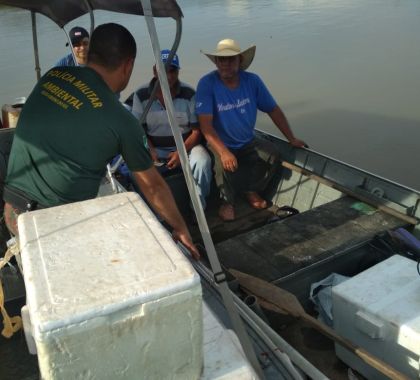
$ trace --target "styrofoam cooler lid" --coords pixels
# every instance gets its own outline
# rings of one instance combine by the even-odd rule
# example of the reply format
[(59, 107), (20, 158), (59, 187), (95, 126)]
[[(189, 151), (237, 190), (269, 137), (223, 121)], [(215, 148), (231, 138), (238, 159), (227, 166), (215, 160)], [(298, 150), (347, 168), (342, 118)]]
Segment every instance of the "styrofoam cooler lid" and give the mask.
[(350, 305), (354, 305), (356, 309), (380, 320), (389, 322), (390, 325), (399, 327), (399, 344), (416, 352), (420, 352), (418, 343), (420, 339), (420, 278), (416, 268), (417, 262), (399, 255), (393, 256), (360, 273), (352, 278), (332, 288), (333, 298), (339, 297)]
[(35, 334), (82, 321), (98, 315), (104, 315), (134, 305), (146, 303), (196, 286), (200, 280), (198, 275), (176, 245), (168, 232), (162, 226), (141, 198), (135, 193), (122, 193), (23, 214), (18, 219), (24, 276), (27, 293), (27, 302), (32, 323), (36, 329)]

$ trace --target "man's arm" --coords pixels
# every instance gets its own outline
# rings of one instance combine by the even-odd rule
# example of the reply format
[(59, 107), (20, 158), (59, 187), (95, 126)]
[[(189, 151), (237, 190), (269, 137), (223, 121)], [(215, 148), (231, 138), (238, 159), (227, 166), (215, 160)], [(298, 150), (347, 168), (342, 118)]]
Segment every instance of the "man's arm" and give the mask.
[(176, 241), (179, 241), (185, 245), (195, 259), (199, 259), (200, 255), (193, 242), (185, 222), (177, 207), (171, 191), (168, 186), (155, 167), (152, 167), (144, 171), (134, 171), (133, 174), (136, 181), (145, 197), (155, 210), (173, 229), (172, 235)]
[(201, 130), (205, 138), (212, 148), (220, 157), (224, 170), (233, 172), (237, 169), (238, 165), (236, 158), (225, 145), (219, 137), (214, 129), (213, 124), (213, 116), (210, 114), (202, 114), (198, 116)]
[(278, 105), (272, 111), (268, 113), (273, 122), (282, 133), (285, 136), (292, 146), (297, 147), (305, 147), (307, 146), (305, 142), (295, 137), (284, 114)]
[[(188, 152), (195, 146), (199, 144), (201, 139), (201, 132), (199, 128), (192, 128), (191, 133), (188, 137), (184, 142), (187, 153)], [(168, 155), (169, 160), (168, 161), (167, 166), (169, 169), (173, 169), (179, 166), (180, 164), (179, 154), (178, 151), (174, 151)]]
[(191, 133), (184, 142), (185, 146), (187, 152), (190, 152), (192, 148), (199, 144), (202, 136), (200, 129), (197, 127), (191, 129)]

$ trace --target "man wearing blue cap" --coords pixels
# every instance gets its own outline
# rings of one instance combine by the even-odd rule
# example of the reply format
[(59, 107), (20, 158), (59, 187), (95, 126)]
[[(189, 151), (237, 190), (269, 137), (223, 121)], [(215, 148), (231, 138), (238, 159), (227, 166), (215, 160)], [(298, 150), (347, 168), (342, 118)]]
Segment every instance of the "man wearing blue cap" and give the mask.
[[(212, 177), (211, 159), (208, 152), (200, 143), (202, 137), (195, 112), (195, 92), (193, 88), (179, 80), (180, 65), (178, 56), (175, 54), (166, 72), (175, 110), (176, 116), (183, 138), (188, 155), (193, 176), (197, 185), (200, 199), (204, 209), (206, 205), (206, 198), (209, 194)], [(180, 160), (167, 115), (162, 90), (159, 86), (143, 126), (146, 132), (151, 155), (162, 174), (180, 166)], [(132, 113), (139, 120), (147, 103), (156, 82), (158, 79), (155, 65), (153, 69), (154, 76), (152, 80), (135, 91), (126, 103), (132, 103)], [(171, 50), (161, 50), (161, 60), (166, 64)]]

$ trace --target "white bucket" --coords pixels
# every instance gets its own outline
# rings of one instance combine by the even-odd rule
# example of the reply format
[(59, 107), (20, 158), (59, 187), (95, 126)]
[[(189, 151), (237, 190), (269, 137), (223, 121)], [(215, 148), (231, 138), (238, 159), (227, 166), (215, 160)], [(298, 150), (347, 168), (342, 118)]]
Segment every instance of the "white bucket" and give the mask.
[(19, 98), (15, 100), (17, 101), (13, 104), (14, 105), (8, 104), (3, 105), (2, 110), (2, 118), (3, 128), (15, 128), (17, 124), (19, 116), (26, 99), (24, 98)]

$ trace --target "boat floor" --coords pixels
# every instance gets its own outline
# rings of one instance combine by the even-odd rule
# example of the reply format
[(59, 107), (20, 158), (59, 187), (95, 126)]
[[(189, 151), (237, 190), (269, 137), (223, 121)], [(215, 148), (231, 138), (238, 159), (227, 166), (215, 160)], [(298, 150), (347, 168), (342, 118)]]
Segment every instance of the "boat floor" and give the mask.
[[(208, 201), (208, 204), (205, 212), (207, 223), (209, 227), (214, 244), (217, 244), (240, 234), (249, 232), (250, 231), (263, 226), (273, 221), (280, 220), (276, 215), (279, 207), (272, 205), (266, 209), (260, 210), (253, 209), (245, 200), (239, 199), (237, 204), (235, 207), (235, 220), (226, 222), (222, 221), (218, 215), (218, 211), (222, 201), (213, 195)], [(190, 224), (189, 226), (194, 241), (200, 242), (201, 238), (200, 232), (196, 223)]]
[[(313, 365), (317, 368), (330, 379), (335, 380), (349, 380), (348, 369), (350, 368), (335, 355), (334, 342), (323, 335), (300, 320), (279, 321), (275, 316), (269, 319), (271, 325), (277, 331), (281, 337), (285, 340)], [(357, 379), (361, 380), (365, 378), (353, 369), (353, 374), (357, 374)]]
[[(7, 339), (0, 335), (0, 380), (39, 380), (38, 362), (36, 356), (29, 353), (26, 342), (24, 332), (21, 330), (8, 339)], [(11, 316), (20, 315), (20, 310), (24, 303), (24, 297), (21, 297), (7, 303), (7, 311)], [(0, 322), (1, 329), (3, 327)]]
[[(308, 211), (283, 219), (277, 218), (275, 214), (278, 207), (273, 206), (265, 210), (255, 210), (242, 200), (235, 209), (237, 217), (233, 222), (222, 222), (217, 214), (220, 201), (214, 200), (207, 206), (206, 217), (222, 267), (226, 269), (232, 268), (277, 284), (285, 278), (293, 277), (294, 273), (301, 271), (310, 271), (312, 267), (318, 266), (341, 255), (351, 256), (360, 247), (368, 244), (378, 235), (388, 230), (404, 226), (407, 224), (393, 216), (373, 208), (347, 195), (336, 200)], [(336, 357), (333, 342), (299, 320), (265, 311), (271, 326), (293, 347), (331, 379), (348, 379), (348, 367)], [(200, 243), (197, 227), (191, 226), (193, 237)], [(307, 312), (316, 316), (314, 309), (306, 306)], [(305, 298), (310, 298), (306, 283)], [(357, 273), (339, 273), (348, 276)], [(359, 379), (364, 378), (357, 373)]]
[[(338, 199), (305, 212), (282, 219), (276, 216), (277, 206), (272, 206), (265, 210), (255, 210), (246, 203), (241, 201), (236, 208), (236, 220), (229, 222), (223, 222), (217, 215), (219, 200), (213, 200), (206, 210), (206, 218), (221, 264), (226, 268), (233, 268), (271, 282), (275, 282), (300, 270), (318, 263), (338, 254), (349, 251), (372, 240), (375, 236), (388, 230), (403, 227), (406, 223), (397, 218), (386, 213), (375, 209), (349, 196)], [(201, 243), (198, 227), (193, 225), (191, 229), (194, 241)]]

